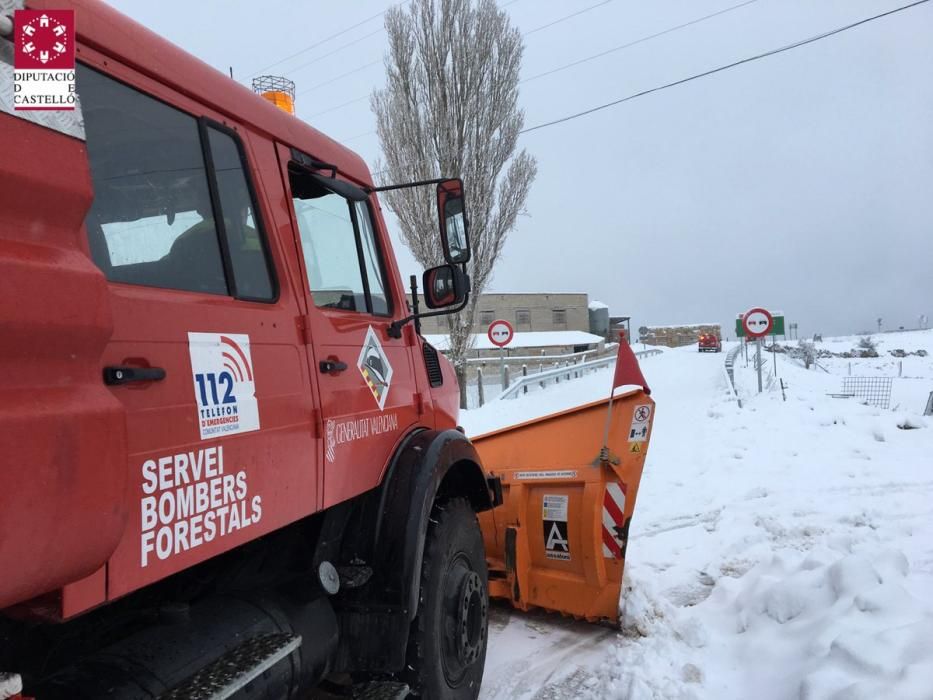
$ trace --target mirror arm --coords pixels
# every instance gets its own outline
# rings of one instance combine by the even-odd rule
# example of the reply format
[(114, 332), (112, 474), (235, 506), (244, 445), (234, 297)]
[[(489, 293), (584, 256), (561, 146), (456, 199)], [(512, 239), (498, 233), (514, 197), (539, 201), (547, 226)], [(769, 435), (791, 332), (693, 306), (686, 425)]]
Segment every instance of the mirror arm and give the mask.
[(410, 275), (410, 285), (412, 300), (412, 310), (414, 318), (415, 330), (417, 334), (421, 335), (421, 325), (419, 315), (419, 305), (418, 292), (417, 275)]
[(468, 294), (462, 303), (457, 307), (421, 314), (411, 315), (393, 322), (388, 327), (388, 335), (393, 338), (401, 338), (401, 329), (408, 323), (414, 320), (420, 321), (421, 319), (453, 314), (461, 311), (466, 307), (468, 300)]
[[(401, 319), (392, 322), (387, 329), (388, 335), (393, 338), (401, 338), (401, 329), (408, 323), (412, 321), (416, 321), (416, 329), (420, 335), (420, 320), (426, 318), (454, 314), (463, 310), (469, 301), (470, 293), (469, 285), (461, 304), (455, 308), (450, 308), (422, 314), (418, 313), (418, 302), (415, 300), (414, 307), (415, 313)], [(412, 275), (413, 285), (413, 293), (417, 288), (416, 277)], [(418, 297), (414, 294), (416, 300)]]
[(367, 187), (361, 188), (368, 193), (380, 192), (393, 190), (402, 189), (432, 185), (436, 185), (451, 179), (452, 178), (439, 178), (435, 179), (425, 180), (399, 184), (374, 187)]

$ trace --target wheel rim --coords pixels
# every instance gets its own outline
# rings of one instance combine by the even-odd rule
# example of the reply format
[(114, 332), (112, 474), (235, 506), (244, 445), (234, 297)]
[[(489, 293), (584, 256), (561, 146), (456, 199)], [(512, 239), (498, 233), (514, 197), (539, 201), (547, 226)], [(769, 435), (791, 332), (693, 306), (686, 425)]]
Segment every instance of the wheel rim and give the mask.
[(444, 594), (444, 639), (442, 659), (444, 674), (449, 685), (455, 687), (462, 681), (468, 670), (479, 658), (485, 646), (487, 630), (488, 602), (482, 579), (474, 570), (465, 556), (461, 554), (451, 562), (445, 577)]

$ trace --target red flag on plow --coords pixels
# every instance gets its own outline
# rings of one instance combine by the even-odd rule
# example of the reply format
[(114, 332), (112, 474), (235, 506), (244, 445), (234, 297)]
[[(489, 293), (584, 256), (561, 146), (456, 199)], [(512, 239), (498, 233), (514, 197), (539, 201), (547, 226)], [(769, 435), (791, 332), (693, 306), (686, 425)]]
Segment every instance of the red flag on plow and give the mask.
[(620, 336), (619, 342), (617, 359), (612, 389), (625, 385), (641, 386), (645, 393), (650, 395), (651, 392), (643, 375), (637, 359), (628, 343), (624, 338)]
[(603, 443), (599, 458), (603, 462), (608, 462), (610, 458), (608, 446), (609, 435), (613, 406), (613, 395), (616, 388), (620, 386), (638, 386), (642, 388), (646, 395), (650, 395), (651, 392), (643, 375), (635, 355), (625, 338), (621, 334), (619, 339), (617, 359), (612, 386), (610, 392), (603, 439)]

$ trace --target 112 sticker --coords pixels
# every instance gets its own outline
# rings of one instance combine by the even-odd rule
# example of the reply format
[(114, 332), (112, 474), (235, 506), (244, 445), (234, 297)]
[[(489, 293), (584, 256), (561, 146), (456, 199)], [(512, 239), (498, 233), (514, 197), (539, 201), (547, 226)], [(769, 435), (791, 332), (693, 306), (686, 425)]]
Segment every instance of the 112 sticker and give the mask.
[(198, 420), (201, 439), (258, 430), (260, 426), (258, 404), (255, 395), (256, 386), (248, 335), (240, 334), (196, 333), (191, 331), (188, 335), (194, 392), (198, 408)]

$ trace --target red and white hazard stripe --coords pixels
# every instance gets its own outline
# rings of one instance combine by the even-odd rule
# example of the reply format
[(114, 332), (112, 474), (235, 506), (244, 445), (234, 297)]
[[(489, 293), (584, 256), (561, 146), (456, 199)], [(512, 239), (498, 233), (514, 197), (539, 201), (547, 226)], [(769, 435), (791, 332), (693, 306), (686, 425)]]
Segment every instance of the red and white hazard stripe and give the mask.
[(602, 511), (602, 526), (603, 554), (605, 558), (611, 558), (622, 559), (621, 541), (617, 536), (616, 527), (622, 528), (624, 524), (625, 500), (625, 488), (621, 483), (609, 482), (606, 487)]

